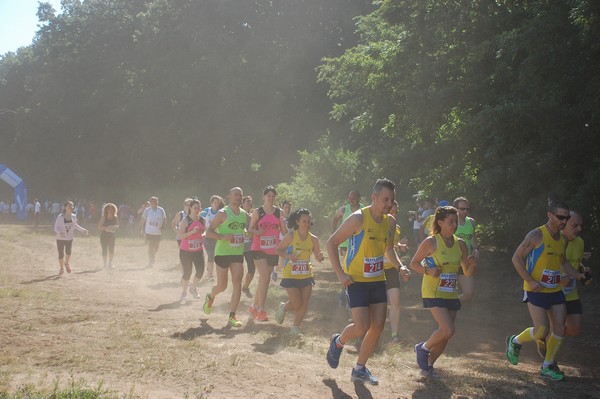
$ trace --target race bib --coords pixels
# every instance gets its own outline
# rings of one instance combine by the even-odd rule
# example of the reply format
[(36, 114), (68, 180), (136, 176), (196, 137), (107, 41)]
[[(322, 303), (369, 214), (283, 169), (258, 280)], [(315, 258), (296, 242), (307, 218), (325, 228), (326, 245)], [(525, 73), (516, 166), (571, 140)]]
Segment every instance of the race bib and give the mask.
[(363, 273), (364, 277), (375, 277), (379, 276), (383, 274), (384, 266), (384, 256), (380, 256), (378, 257), (368, 258), (364, 258), (364, 266)]
[(300, 275), (309, 274), (310, 270), (309, 260), (299, 260), (291, 264), (291, 274), (294, 275)]
[(455, 292), (457, 285), (457, 273), (442, 273), (439, 277), (439, 283), (438, 290), (444, 292)]
[(233, 234), (232, 238), (230, 241), (230, 246), (233, 247), (238, 247), (244, 243), (245, 234)]
[(250, 244), (252, 242), (252, 238), (248, 237), (249, 236), (244, 236), (244, 244)]
[(274, 249), (276, 246), (276, 236), (261, 236), (260, 239), (260, 248), (263, 249)]
[(189, 240), (189, 250), (197, 250), (202, 248), (203, 240), (199, 239), (195, 240)]
[(544, 270), (542, 274), (540, 282), (543, 287), (548, 288), (556, 288), (560, 282), (560, 271), (543, 269)]

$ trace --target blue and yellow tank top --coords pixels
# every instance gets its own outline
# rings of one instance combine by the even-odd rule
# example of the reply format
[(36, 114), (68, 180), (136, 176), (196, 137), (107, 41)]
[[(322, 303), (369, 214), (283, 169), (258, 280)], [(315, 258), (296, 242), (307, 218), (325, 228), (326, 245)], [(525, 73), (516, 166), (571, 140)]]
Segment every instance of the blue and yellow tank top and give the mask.
[(291, 244), (288, 248), (288, 253), (295, 253), (298, 258), (294, 263), (287, 259), (283, 271), (283, 278), (292, 279), (304, 279), (313, 277), (312, 265), (310, 261), (310, 257), (313, 251), (313, 245), (310, 233), (305, 240), (301, 240), (297, 230), (294, 230), (293, 235), (293, 240)]
[[(569, 264), (574, 270), (578, 272), (581, 263), (583, 258), (584, 246), (584, 242), (581, 237), (577, 237), (572, 240), (567, 242), (566, 252), (565, 255), (567, 260)], [(572, 279), (569, 285), (562, 288), (565, 295), (567, 301), (573, 301), (579, 299), (577, 287), (577, 279)]]
[(473, 219), (467, 216), (465, 219), (464, 225), (458, 224), (457, 231), (456, 229), (455, 235), (460, 238), (466, 243), (469, 255), (471, 255), (473, 251), (472, 239), (474, 234)]
[[(531, 276), (535, 280), (541, 284), (542, 288), (539, 292), (546, 293), (556, 292), (561, 290), (560, 281), (560, 276), (561, 272), (560, 268), (566, 245), (564, 238), (561, 233), (556, 241), (552, 236), (545, 225), (538, 228), (543, 233), (543, 239), (542, 243), (531, 251), (527, 258), (527, 271)], [(526, 291), (532, 291), (529, 285), (525, 280), (523, 288)]]
[(363, 217), (363, 227), (359, 233), (351, 236), (348, 240), (348, 249), (345, 261), (345, 273), (352, 277), (355, 282), (366, 282), (385, 281), (384, 266), (384, 256), (390, 232), (390, 226), (388, 214), (384, 215), (381, 223), (377, 223), (373, 220), (368, 206), (361, 209)]
[(216, 232), (220, 234), (233, 234), (232, 240), (217, 240), (215, 247), (215, 255), (219, 256), (232, 255), (243, 255), (244, 247), (245, 229), (247, 213), (242, 209), (240, 207), (239, 214), (236, 215), (228, 205), (224, 209), (227, 219), (216, 228)]
[(462, 253), (457, 236), (453, 234), (453, 246), (447, 247), (439, 233), (434, 235), (436, 242), (436, 251), (425, 259), (426, 267), (438, 267), (442, 270), (439, 277), (424, 275), (422, 283), (422, 298), (434, 298), (457, 299), (459, 295), (457, 285), (458, 271), (461, 266), (460, 263), (462, 257)]

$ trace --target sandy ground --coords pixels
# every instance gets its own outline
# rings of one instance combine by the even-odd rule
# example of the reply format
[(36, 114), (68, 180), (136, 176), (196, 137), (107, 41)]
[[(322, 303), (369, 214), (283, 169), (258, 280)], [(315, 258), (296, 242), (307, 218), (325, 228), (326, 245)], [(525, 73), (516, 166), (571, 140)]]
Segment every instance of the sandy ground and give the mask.
[[(59, 277), (54, 238), (47, 229), (35, 233), (27, 226), (0, 225), (0, 392), (13, 392), (26, 384), (46, 388), (82, 379), (90, 386), (102, 385), (120, 396), (133, 394), (149, 398), (225, 398), (242, 397), (265, 398), (444, 398), (530, 397), (539, 398), (600, 397), (599, 371), (596, 363), (599, 353), (599, 342), (592, 339), (600, 334), (598, 291), (596, 287), (583, 293), (587, 328), (583, 336), (565, 341), (559, 360), (568, 378), (560, 383), (544, 380), (537, 374), (540, 362), (533, 346), (522, 349), (522, 363), (517, 366), (509, 365), (504, 356), (504, 338), (530, 325), (525, 306), (519, 302), (519, 282), (507, 256), (486, 253), (477, 273), (477, 299), (459, 311), (455, 336), (436, 365), (442, 378), (436, 381), (425, 380), (419, 375), (412, 346), (426, 339), (435, 327), (431, 315), (420, 306), (420, 277), (416, 276), (402, 288), (401, 344), (390, 344), (388, 327), (382, 336), (379, 347), (367, 366), (381, 380), (378, 387), (351, 384), (350, 371), (355, 361), (358, 343), (346, 346), (338, 369), (330, 369), (325, 360), (329, 337), (348, 323), (348, 313), (338, 306), (337, 293), (339, 287), (327, 261), (315, 266), (317, 281), (303, 328), (304, 338), (294, 338), (289, 335), (292, 315), (281, 326), (274, 322), (274, 311), (277, 303), (286, 298), (285, 291), (274, 284), (270, 289), (268, 300), (270, 322), (253, 322), (246, 311), (251, 301), (243, 295), (238, 313), (244, 325), (240, 328), (227, 328), (230, 289), (216, 298), (212, 315), (208, 316), (201, 311), (202, 300), (192, 300), (178, 304), (180, 273), (176, 243), (171, 238), (162, 242), (155, 267), (147, 267), (146, 247), (140, 238), (118, 238), (114, 271), (102, 268), (99, 237), (76, 237), (73, 248), (72, 273)], [(203, 280), (199, 290), (202, 298), (213, 283)]]

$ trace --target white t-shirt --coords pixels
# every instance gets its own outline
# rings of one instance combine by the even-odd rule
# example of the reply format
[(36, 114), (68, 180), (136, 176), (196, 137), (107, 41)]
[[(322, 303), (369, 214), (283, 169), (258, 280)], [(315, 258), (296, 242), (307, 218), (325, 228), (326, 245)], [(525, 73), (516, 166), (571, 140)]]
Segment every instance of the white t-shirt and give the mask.
[(161, 235), (161, 229), (163, 225), (164, 221), (166, 217), (166, 213), (162, 207), (158, 206), (156, 210), (151, 207), (144, 210), (143, 215), (145, 219), (145, 233), (153, 235)]

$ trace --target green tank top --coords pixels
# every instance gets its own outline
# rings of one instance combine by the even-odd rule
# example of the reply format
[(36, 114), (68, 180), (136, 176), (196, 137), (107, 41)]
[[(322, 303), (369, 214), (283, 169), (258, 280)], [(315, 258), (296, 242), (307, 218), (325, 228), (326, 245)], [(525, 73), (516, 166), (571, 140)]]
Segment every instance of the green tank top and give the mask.
[(456, 236), (460, 238), (466, 243), (468, 250), (468, 254), (471, 255), (473, 251), (472, 240), (474, 233), (473, 222), (472, 224), (473, 219), (467, 216), (465, 219), (465, 224), (463, 225), (458, 224), (458, 227), (455, 233)]
[(216, 232), (219, 234), (233, 234), (233, 238), (230, 240), (217, 240), (215, 248), (215, 256), (238, 255), (243, 255), (244, 247), (245, 230), (246, 220), (246, 213), (241, 207), (238, 216), (233, 212), (229, 206), (225, 206), (224, 210), (227, 216), (225, 221), (217, 227)]
[[(346, 204), (344, 207), (344, 212), (342, 220), (342, 222), (348, 218), (353, 212), (351, 209), (350, 204)], [(347, 248), (348, 246), (348, 240), (347, 240), (342, 243), (341, 243), (339, 247), (342, 248)], [(365, 206), (361, 203), (359, 203), (359, 209), (361, 209)]]

